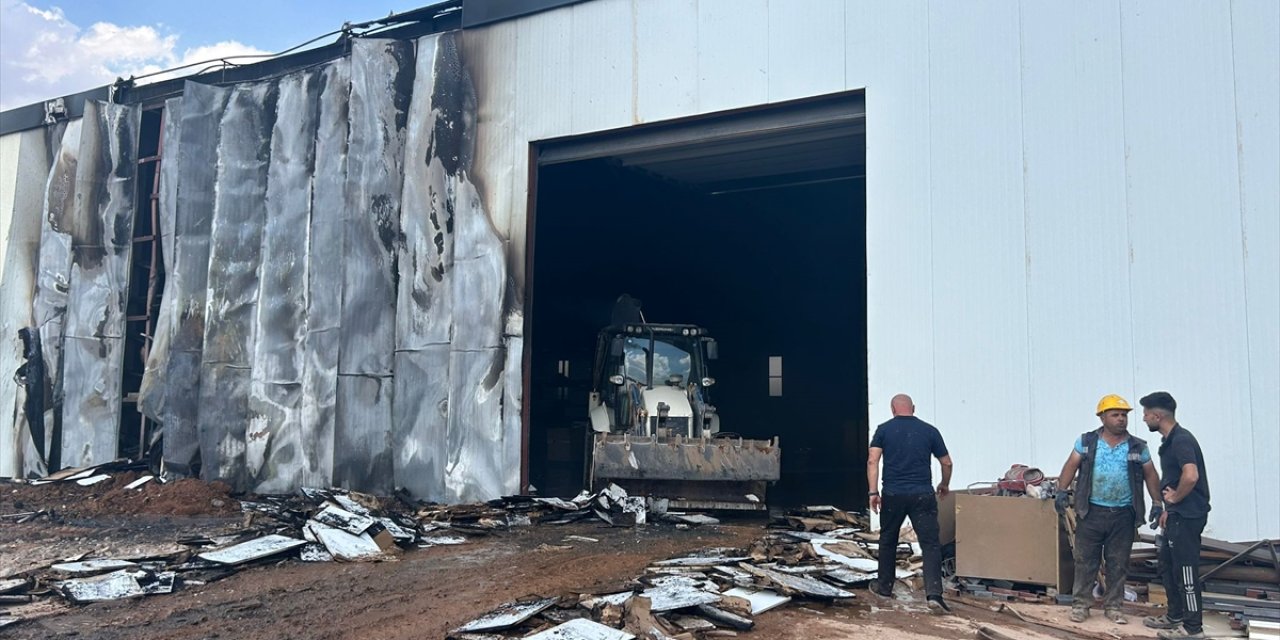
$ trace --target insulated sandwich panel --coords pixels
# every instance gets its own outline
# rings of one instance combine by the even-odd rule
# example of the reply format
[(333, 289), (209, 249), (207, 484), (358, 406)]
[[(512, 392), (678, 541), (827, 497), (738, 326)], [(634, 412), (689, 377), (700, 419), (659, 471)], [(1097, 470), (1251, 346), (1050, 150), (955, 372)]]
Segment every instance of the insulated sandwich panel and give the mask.
[(251, 484), (260, 492), (287, 492), (300, 485), (300, 476), (305, 468), (303, 442), (305, 437), (302, 406), (303, 372), (307, 362), (307, 287), (309, 234), (298, 231), (307, 228), (311, 215), (316, 140), (322, 70), (308, 70), (280, 78), (275, 111), (287, 117), (277, 117), (270, 135), (271, 145), (266, 179), (265, 212), (262, 235), (259, 293), (255, 319), (249, 409), (251, 418), (246, 439), (246, 464)]
[(1249, 372), (1254, 478), (1261, 490), (1254, 504), (1258, 530), (1254, 536), (1232, 535), (1232, 539), (1275, 537), (1280, 531), (1280, 465), (1275, 464), (1275, 452), (1280, 450), (1280, 366), (1280, 214), (1280, 185), (1277, 181), (1280, 174), (1280, 65), (1274, 64), (1280, 57), (1280, 5), (1266, 0), (1250, 0), (1231, 4), (1237, 145), (1240, 180), (1245, 277), (1245, 301), (1248, 329)]
[(348, 213), (344, 223), (344, 266), (334, 450), (342, 453), (335, 463), (334, 482), (342, 486), (364, 486), (369, 491), (389, 490), (392, 476), (388, 447), (392, 421), (392, 389), (399, 246), (403, 241), (400, 227), (404, 142), (414, 76), (414, 48), (411, 42), (383, 40), (357, 40), (351, 58), (350, 134), (345, 199)]
[(222, 479), (235, 486), (245, 486), (246, 431), (253, 418), (249, 405), (254, 355), (261, 267), (271, 135), (276, 118), (277, 86), (271, 81), (237, 86), (232, 92), (222, 119), (212, 224), (209, 243), (208, 294), (201, 363), (199, 432), (204, 463), (201, 474), (208, 480)]
[[(1094, 404), (1104, 395), (1117, 392), (1134, 404), (1132, 321), (1128, 267), (1129, 230), (1125, 195), (1123, 101), (1121, 78), (1120, 17), (1114, 6), (1037, 4), (1022, 6), (1022, 106), (1027, 258), (1026, 262), (1031, 394), (1030, 459), (1047, 466), (1066, 459), (1076, 435), (1098, 426)], [(1098, 357), (1079, 357), (1079, 346), (1087, 344)], [(1131, 428), (1141, 427), (1138, 415), (1131, 415)]]
[[(930, 153), (933, 295), (933, 330), (936, 406), (930, 416), (949, 438), (948, 447), (956, 460), (991, 460), (988, 475), (1021, 459), (1029, 449), (1030, 424), (1026, 291), (1026, 267), (1019, 56), (1019, 6), (1010, 3), (994, 1), (968, 4), (933, 3), (929, 12)], [(994, 388), (1000, 395), (1001, 438), (983, 438), (993, 417), (990, 399)]]
[[(161, 158), (157, 207), (161, 252), (166, 281), (170, 281), (174, 276), (175, 248), (175, 223), (178, 192), (178, 177), (179, 171), (178, 152), (181, 142), (181, 96), (165, 100), (160, 148)], [(139, 411), (155, 421), (164, 413), (165, 388), (169, 381), (166, 375), (171, 347), (172, 333), (178, 319), (177, 296), (162, 293), (154, 327), (154, 337), (148, 348), (148, 355), (139, 392)]]
[(123, 337), (134, 218), (134, 196), (137, 167), (137, 143), (141, 114), (140, 107), (89, 102), (85, 103), (76, 180), (76, 205), (64, 228), (71, 237), (71, 269), (64, 329), (63, 406), (61, 458), (62, 466), (86, 466), (116, 459), (120, 418)]
[(1197, 435), (1203, 449), (1214, 509), (1205, 535), (1251, 540), (1258, 532), (1236, 529), (1240, 520), (1255, 522), (1260, 487), (1251, 464), (1240, 464), (1255, 459), (1249, 404), (1241, 392), (1250, 388), (1248, 327), (1242, 226), (1237, 108), (1234, 95), (1231, 6), (1226, 3), (1158, 5), (1124, 1), (1121, 5), (1127, 198), (1131, 239), (1130, 266), (1133, 317), (1135, 386), (1138, 394), (1165, 389), (1178, 400), (1177, 420)]
[(306, 329), (307, 352), (302, 379), (302, 448), (304, 464), (300, 479), (303, 486), (330, 486), (333, 477), (334, 447), (340, 328), (341, 324), (344, 261), (333, 258), (343, 255), (346, 177), (349, 127), (350, 60), (344, 59), (324, 67), (321, 77), (322, 85), (319, 93), (311, 213), (308, 223), (307, 270), (305, 284), (307, 290)]
[[(170, 144), (169, 161), (176, 161), (180, 196), (175, 200), (173, 261), (164, 295), (174, 298), (175, 312), (169, 319), (171, 323), (170, 355), (162, 375), (173, 383), (165, 386), (161, 422), (164, 426), (164, 462), (178, 473), (193, 473), (200, 456), (199, 430), (201, 370), (210, 264), (210, 249), (219, 156), (220, 125), (232, 90), (188, 82), (184, 86), (180, 144), (175, 149)], [(215, 460), (215, 449), (208, 452), (211, 463)]]

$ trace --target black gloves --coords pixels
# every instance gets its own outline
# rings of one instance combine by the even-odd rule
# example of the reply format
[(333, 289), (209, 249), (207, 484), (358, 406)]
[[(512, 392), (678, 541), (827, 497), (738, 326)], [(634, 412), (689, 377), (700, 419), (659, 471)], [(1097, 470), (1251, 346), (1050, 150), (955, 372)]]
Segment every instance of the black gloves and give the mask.
[(1065, 514), (1065, 511), (1068, 505), (1068, 495), (1066, 491), (1059, 490), (1056, 494), (1055, 499), (1055, 509), (1058, 514)]
[(1148, 518), (1151, 530), (1157, 530), (1159, 527), (1159, 521), (1164, 511), (1163, 505), (1153, 504), (1150, 510)]

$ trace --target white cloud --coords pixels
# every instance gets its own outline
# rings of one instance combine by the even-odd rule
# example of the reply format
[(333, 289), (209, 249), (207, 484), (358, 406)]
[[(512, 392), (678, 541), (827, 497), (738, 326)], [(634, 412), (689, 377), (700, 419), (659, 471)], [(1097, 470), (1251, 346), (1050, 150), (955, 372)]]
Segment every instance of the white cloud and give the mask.
[[(116, 80), (226, 56), (268, 53), (233, 40), (191, 47), (179, 52), (179, 34), (165, 33), (161, 26), (141, 25), (129, 26), (100, 22), (83, 29), (70, 21), (59, 7), (43, 9), (15, 0), (0, 0), (0, 111), (104, 85)], [(143, 80), (148, 82), (194, 73), (204, 69), (205, 64)], [(254, 60), (244, 59), (237, 62), (246, 63)]]

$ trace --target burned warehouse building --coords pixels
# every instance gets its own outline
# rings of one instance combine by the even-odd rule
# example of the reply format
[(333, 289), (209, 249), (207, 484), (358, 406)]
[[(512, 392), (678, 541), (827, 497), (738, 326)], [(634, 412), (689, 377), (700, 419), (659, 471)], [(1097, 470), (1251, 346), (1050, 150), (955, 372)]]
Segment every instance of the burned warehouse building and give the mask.
[[(33, 477), (127, 457), (263, 495), (330, 486), (450, 504), (522, 493), (572, 497), (592, 481), (592, 454), (616, 434), (617, 467), (670, 464), (642, 447), (661, 430), (703, 474), (722, 468), (733, 492), (780, 503), (867, 507), (867, 441), (894, 393), (907, 392), (948, 437), (960, 488), (1018, 463), (1059, 459), (1070, 439), (1095, 421), (1090, 408), (1100, 395), (1170, 389), (1201, 439), (1216, 491), (1210, 533), (1236, 539), (1280, 536), (1280, 101), (1275, 7), (1265, 2), (1206, 3), (1176, 8), (1126, 1), (1090, 5), (818, 2), (708, 2), (451, 0), (345, 29), (325, 43), (264, 61), (150, 83), (129, 81), (0, 113), (0, 477)], [(615, 304), (624, 294), (644, 303), (633, 320), (616, 321)], [(640, 425), (645, 435), (612, 433), (620, 423)]]

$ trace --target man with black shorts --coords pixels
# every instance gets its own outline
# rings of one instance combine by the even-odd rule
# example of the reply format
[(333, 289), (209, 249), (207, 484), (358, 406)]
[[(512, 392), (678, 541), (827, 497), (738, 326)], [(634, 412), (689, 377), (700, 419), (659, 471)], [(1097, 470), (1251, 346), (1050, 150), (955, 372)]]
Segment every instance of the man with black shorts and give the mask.
[[(941, 614), (951, 612), (942, 597), (941, 552), (937, 502), (931, 476), (931, 457), (937, 457), (941, 464), (942, 478), (936, 489), (936, 496), (944, 497), (948, 494), (952, 470), (952, 462), (940, 432), (933, 426), (914, 416), (915, 407), (910, 397), (900, 393), (891, 399), (892, 419), (878, 426), (870, 444), (867, 471), (871, 510), (882, 512), (879, 545), (878, 580), (871, 583), (872, 592), (883, 597), (890, 597), (895, 580), (896, 554), (900, 529), (905, 519), (909, 517), (922, 550), (927, 605), (932, 612)], [(879, 467), (882, 457), (884, 464), (883, 494), (879, 488)]]

